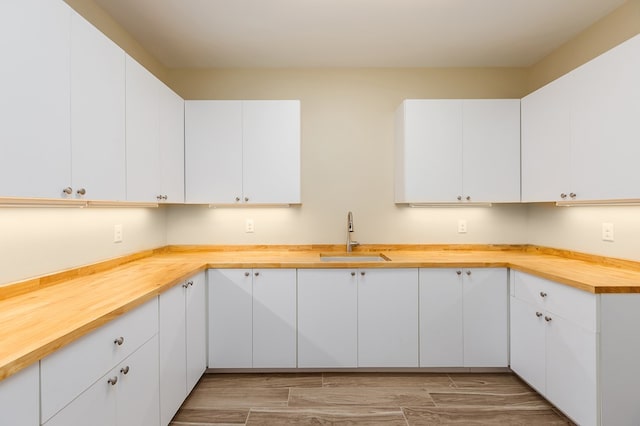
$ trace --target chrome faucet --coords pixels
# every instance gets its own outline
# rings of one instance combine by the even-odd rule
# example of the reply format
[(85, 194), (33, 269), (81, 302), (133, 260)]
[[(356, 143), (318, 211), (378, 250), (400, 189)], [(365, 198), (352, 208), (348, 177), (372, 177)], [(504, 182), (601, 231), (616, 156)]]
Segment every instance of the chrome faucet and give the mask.
[(351, 237), (351, 233), (354, 231), (353, 222), (353, 215), (351, 211), (348, 212), (347, 221), (347, 234), (346, 251), (350, 253), (351, 251), (352, 253), (352, 248), (357, 246), (360, 244), (356, 241), (352, 241)]

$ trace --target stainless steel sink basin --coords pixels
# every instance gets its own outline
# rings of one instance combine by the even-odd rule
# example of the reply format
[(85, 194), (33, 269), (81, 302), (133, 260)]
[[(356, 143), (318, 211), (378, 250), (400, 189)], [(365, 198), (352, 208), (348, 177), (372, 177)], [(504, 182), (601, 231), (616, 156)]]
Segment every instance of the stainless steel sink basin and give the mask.
[(321, 261), (326, 262), (383, 262), (391, 260), (382, 254), (347, 254), (341, 255), (325, 254), (321, 254), (320, 257)]

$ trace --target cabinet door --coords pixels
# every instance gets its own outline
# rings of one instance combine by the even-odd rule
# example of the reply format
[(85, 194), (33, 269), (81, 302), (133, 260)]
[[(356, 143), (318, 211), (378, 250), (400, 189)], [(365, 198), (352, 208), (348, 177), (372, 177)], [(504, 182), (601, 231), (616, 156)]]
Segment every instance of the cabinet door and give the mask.
[(522, 202), (562, 201), (561, 193), (567, 196), (572, 191), (571, 172), (571, 105), (575, 90), (574, 74), (570, 73), (552, 82), (522, 99), (521, 104), (522, 112), (521, 121), (522, 177)]
[(186, 290), (182, 283), (159, 295), (159, 320), (160, 404), (160, 416), (164, 426), (169, 423), (188, 394), (186, 384), (186, 339), (185, 332), (186, 328), (185, 295)]
[(462, 100), (405, 100), (401, 106), (402, 110), (398, 115), (396, 126), (402, 126), (402, 134), (396, 142), (396, 154), (397, 158), (396, 173), (397, 184), (396, 191), (396, 202), (456, 202), (458, 196), (462, 196)]
[(546, 329), (543, 310), (512, 296), (510, 308), (510, 366), (512, 370), (539, 392), (544, 395), (546, 391)]
[(209, 203), (232, 204), (241, 201), (242, 193), (242, 101), (185, 101), (185, 197), (187, 203)]
[(243, 158), (242, 164), (243, 180), (243, 199), (249, 203), (300, 203), (300, 101), (244, 101), (242, 105), (243, 112), (242, 120)]
[(157, 202), (160, 194), (160, 156), (159, 133), (159, 108), (160, 82), (147, 70), (127, 54), (126, 59), (126, 176), (127, 201), (150, 202)]
[(262, 269), (254, 270), (253, 283), (253, 368), (296, 368), (296, 269)]
[(250, 270), (242, 269), (218, 269), (208, 271), (209, 299), (209, 360), (208, 364), (210, 368), (252, 368), (252, 278)]
[(3, 424), (14, 426), (36, 426), (40, 424), (39, 411), (40, 406), (39, 391), (39, 365), (37, 362), (31, 366), (0, 382), (0, 413), (2, 413), (2, 418)]
[(547, 322), (546, 333), (546, 348), (547, 352), (546, 365), (546, 397), (555, 405), (580, 425), (598, 425), (597, 374), (596, 370), (597, 344), (597, 333), (586, 330), (557, 315), (548, 314), (551, 321)]
[(489, 99), (487, 100), (463, 100), (463, 155), (462, 159), (463, 193), (463, 200), (469, 197), (469, 201), (490, 202), (520, 202), (520, 99)]
[(135, 352), (116, 369), (118, 373), (117, 396), (116, 409), (118, 426), (156, 426), (160, 424), (159, 408), (159, 390), (158, 339), (156, 335)]
[(463, 338), (463, 301), (461, 273), (463, 269), (420, 269), (420, 290), (419, 294), (420, 306), (420, 367), (460, 367), (464, 365)]
[(184, 100), (164, 84), (160, 84), (159, 103), (159, 133), (160, 155), (160, 194), (164, 197), (161, 201), (172, 203), (184, 203)]
[(357, 367), (357, 280), (355, 270), (335, 269), (316, 270), (310, 269), (300, 269), (298, 273), (298, 367), (305, 368)]
[(464, 367), (508, 367), (508, 300), (507, 271), (503, 268), (483, 268), (481, 269), (465, 270), (463, 274), (463, 303)]
[(72, 179), (74, 191), (85, 189), (84, 198), (102, 200), (126, 200), (125, 127), (125, 53), (115, 44), (79, 15), (73, 11), (71, 24), (71, 131), (72, 163)]
[(358, 367), (418, 367), (418, 269), (367, 269), (359, 271), (358, 278)]
[(205, 371), (207, 362), (206, 357), (206, 284), (205, 272), (202, 272), (189, 279), (187, 283), (193, 283), (187, 287), (186, 304), (186, 385), (187, 394), (192, 390)]
[(3, 118), (0, 128), (0, 196), (60, 198), (63, 194), (62, 190), (71, 184), (69, 57), (70, 9), (64, 2), (47, 0), (0, 1), (0, 50), (3, 54), (3, 65), (0, 70), (0, 114)]

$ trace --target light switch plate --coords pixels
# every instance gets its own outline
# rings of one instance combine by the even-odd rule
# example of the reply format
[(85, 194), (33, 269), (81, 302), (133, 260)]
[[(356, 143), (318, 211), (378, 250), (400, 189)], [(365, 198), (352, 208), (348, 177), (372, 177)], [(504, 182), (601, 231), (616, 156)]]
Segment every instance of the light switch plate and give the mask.
[(113, 242), (116, 243), (121, 243), (123, 240), (123, 225), (121, 224), (116, 224), (115, 226), (114, 224)]
[(254, 223), (253, 219), (246, 219), (245, 226), (245, 232), (248, 233), (253, 233), (254, 231)]
[(614, 242), (614, 227), (612, 223), (602, 223), (602, 240), (605, 241), (610, 242)]
[(467, 221), (464, 219), (459, 219), (458, 222), (458, 233), (467, 233)]

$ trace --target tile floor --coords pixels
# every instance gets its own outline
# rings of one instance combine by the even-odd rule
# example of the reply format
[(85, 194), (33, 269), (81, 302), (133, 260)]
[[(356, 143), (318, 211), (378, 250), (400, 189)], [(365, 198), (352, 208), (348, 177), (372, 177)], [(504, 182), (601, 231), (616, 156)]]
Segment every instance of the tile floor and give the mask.
[(459, 373), (453, 374), (415, 373), (302, 373), (298, 374), (205, 374), (174, 418), (170, 426), (249, 425), (379, 425), (401, 426), (454, 424), (465, 425), (573, 425), (570, 421), (537, 393), (513, 374), (502, 373), (480, 374)]

